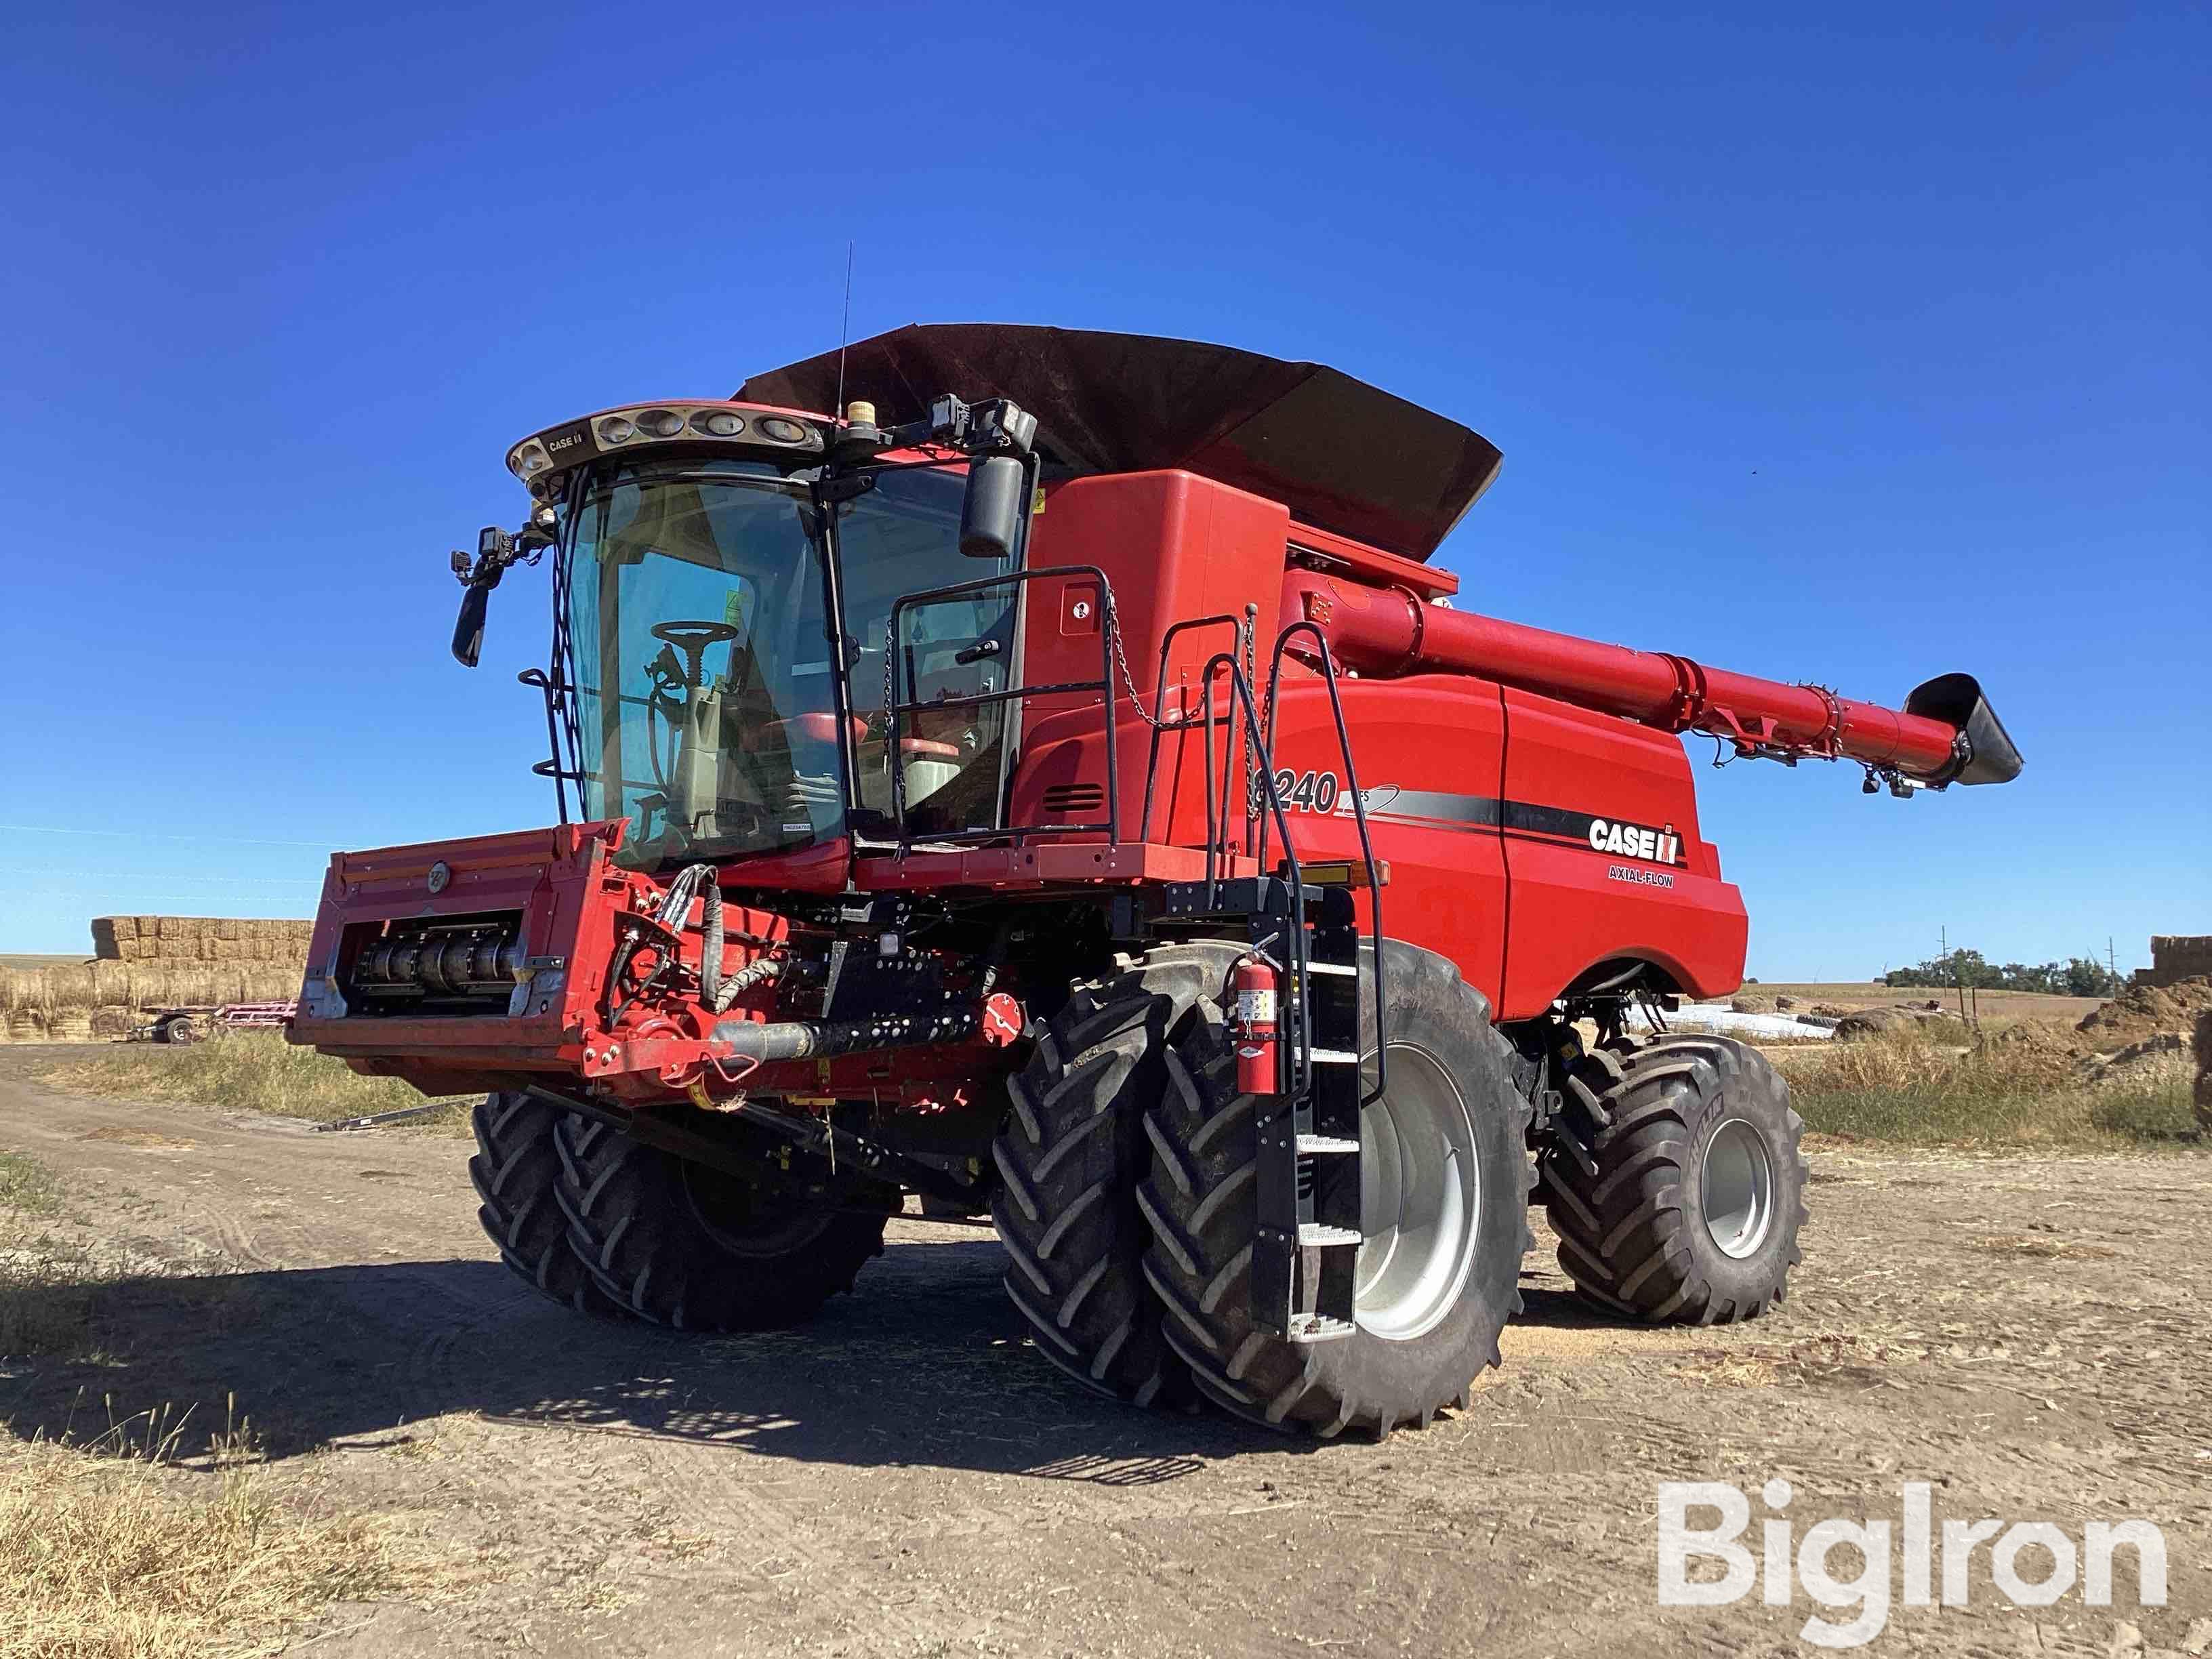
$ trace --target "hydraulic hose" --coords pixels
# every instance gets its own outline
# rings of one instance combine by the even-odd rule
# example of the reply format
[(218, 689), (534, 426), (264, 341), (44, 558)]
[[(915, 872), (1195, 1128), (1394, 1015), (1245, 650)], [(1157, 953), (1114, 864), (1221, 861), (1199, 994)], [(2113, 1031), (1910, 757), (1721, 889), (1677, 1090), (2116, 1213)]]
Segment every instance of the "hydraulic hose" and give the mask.
[(702, 946), (699, 973), (701, 1001), (712, 1013), (725, 1013), (744, 991), (781, 975), (783, 963), (778, 959), (764, 957), (725, 979), (721, 969), (726, 939), (723, 903), (714, 866), (703, 863), (685, 866), (673, 879), (655, 920), (672, 934), (681, 932), (695, 897), (702, 901)]

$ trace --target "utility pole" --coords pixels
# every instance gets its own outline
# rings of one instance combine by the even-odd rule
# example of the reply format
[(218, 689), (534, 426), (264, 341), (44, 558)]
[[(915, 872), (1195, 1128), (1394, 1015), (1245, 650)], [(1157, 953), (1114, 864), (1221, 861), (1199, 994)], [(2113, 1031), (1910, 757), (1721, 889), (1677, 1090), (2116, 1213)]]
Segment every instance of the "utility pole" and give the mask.
[(1968, 1024), (1968, 1019), (1961, 959), (1949, 952), (1948, 943), (1948, 926), (1939, 928), (1939, 939), (1942, 951), (1954, 969), (1954, 985), (1961, 1024)]

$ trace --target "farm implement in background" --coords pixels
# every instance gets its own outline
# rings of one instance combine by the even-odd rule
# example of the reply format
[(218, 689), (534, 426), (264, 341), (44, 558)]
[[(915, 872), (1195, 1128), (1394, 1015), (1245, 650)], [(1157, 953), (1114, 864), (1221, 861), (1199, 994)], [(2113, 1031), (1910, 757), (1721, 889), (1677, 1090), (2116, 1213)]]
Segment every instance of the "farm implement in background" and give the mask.
[(198, 1042), (211, 1036), (242, 1030), (282, 1030), (289, 1027), (298, 1008), (297, 1001), (270, 1001), (253, 1003), (179, 1006), (142, 1010), (143, 1022), (129, 1030), (126, 1040), (184, 1045)]

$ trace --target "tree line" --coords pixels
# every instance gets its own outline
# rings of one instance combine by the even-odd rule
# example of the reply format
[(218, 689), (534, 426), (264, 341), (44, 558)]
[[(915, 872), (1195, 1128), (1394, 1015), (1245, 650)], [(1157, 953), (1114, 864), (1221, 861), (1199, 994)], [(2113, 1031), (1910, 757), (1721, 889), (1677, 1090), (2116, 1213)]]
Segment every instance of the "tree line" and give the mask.
[(2118, 994), (2126, 986), (2125, 979), (2094, 957), (2078, 957), (2038, 964), (1989, 963), (1978, 950), (1962, 949), (1925, 960), (1914, 966), (1890, 970), (1883, 981), (1891, 988), (1951, 988), (1961, 985), (1978, 989), (2002, 989), (2085, 997), (2108, 998)]

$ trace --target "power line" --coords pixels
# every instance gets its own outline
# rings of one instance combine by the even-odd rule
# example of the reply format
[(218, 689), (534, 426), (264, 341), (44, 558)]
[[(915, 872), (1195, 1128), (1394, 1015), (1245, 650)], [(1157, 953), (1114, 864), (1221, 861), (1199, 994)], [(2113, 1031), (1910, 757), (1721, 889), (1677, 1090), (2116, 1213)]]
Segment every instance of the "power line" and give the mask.
[(70, 836), (95, 836), (136, 840), (160, 840), (193, 842), (219, 842), (227, 844), (310, 848), (326, 853), (335, 850), (338, 843), (327, 841), (306, 841), (212, 836), (183, 835), (161, 832), (112, 830), (85, 828), (0, 823), (0, 831)]
[[(172, 901), (205, 903), (224, 896), (203, 891), (190, 893), (130, 890), (130, 896), (133, 901)], [(109, 902), (114, 902), (117, 889), (110, 888), (53, 888), (42, 890), (40, 896), (95, 899)], [(258, 896), (234, 895), (235, 902), (258, 903), (265, 902)], [(292, 899), (271, 896), (266, 902), (292, 903)]]
[(124, 884), (137, 881), (152, 881), (197, 885), (270, 885), (293, 887), (321, 886), (319, 878), (285, 878), (193, 874), (153, 870), (121, 870), (82, 867), (62, 868), (0, 866), (0, 874), (40, 878), (49, 876), (88, 877)]

